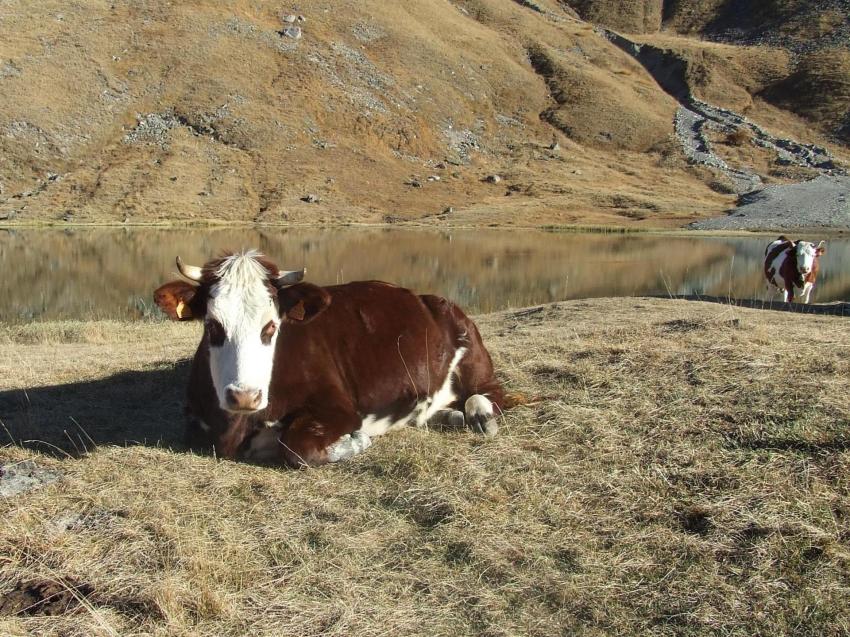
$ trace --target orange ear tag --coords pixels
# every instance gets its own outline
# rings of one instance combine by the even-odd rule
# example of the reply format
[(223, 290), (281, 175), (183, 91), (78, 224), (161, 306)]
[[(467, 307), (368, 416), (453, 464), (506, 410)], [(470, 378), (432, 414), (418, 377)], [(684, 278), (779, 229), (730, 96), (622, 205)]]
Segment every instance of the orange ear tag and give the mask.
[(183, 311), (185, 307), (185, 305), (183, 301), (182, 300), (178, 302), (175, 312), (179, 320), (183, 318)]

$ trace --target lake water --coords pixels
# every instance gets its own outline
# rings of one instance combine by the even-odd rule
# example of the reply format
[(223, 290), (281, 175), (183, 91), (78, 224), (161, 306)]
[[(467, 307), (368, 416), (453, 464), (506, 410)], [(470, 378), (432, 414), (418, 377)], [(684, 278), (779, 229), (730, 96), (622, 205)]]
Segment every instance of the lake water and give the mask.
[[(271, 228), (182, 229), (0, 230), (0, 323), (55, 319), (135, 318), (157, 313), (151, 302), (153, 289), (176, 277), (175, 256), (180, 255), (187, 263), (199, 265), (224, 251), (257, 247), (285, 269), (308, 268), (307, 280), (321, 285), (369, 278), (390, 281), (419, 291), (445, 295), (473, 313), (575, 298), (669, 294), (698, 294), (766, 299), (762, 275), (762, 255), (770, 237), (700, 237), (647, 234), (581, 234), (538, 231), (470, 230), (446, 231), (378, 229), (295, 229)], [(850, 239), (831, 239), (821, 263), (821, 273), (812, 302), (850, 300)]]

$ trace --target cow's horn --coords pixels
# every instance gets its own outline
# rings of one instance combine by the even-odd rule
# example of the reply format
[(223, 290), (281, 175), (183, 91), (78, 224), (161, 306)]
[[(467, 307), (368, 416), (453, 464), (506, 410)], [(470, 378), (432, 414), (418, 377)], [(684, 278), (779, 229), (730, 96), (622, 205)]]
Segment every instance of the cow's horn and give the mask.
[(177, 267), (181, 275), (190, 280), (198, 282), (202, 279), (202, 268), (197, 266), (186, 265), (178, 255), (176, 261)]
[(279, 270), (276, 279), (276, 283), (279, 285), (292, 285), (302, 281), (306, 272), (306, 268), (302, 268), (301, 270), (291, 271)]

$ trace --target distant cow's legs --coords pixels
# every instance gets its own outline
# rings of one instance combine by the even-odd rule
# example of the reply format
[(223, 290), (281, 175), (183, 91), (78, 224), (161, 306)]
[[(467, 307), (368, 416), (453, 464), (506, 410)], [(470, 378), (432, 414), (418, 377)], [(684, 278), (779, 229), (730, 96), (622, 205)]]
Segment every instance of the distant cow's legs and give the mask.
[(794, 294), (793, 285), (787, 285), (783, 291), (783, 298), (786, 303), (793, 302)]

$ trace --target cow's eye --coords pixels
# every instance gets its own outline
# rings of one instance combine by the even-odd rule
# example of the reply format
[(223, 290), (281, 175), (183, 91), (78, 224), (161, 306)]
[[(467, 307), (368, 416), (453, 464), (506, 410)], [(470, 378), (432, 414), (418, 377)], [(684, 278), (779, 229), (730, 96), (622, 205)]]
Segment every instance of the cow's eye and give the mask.
[(206, 324), (207, 332), (209, 336), (210, 345), (219, 347), (223, 345), (226, 337), (226, 333), (220, 322), (214, 319), (207, 319)]
[(271, 342), (272, 337), (273, 337), (277, 330), (277, 326), (274, 321), (269, 321), (263, 328), (261, 332), (261, 340), (265, 345), (269, 345)]

